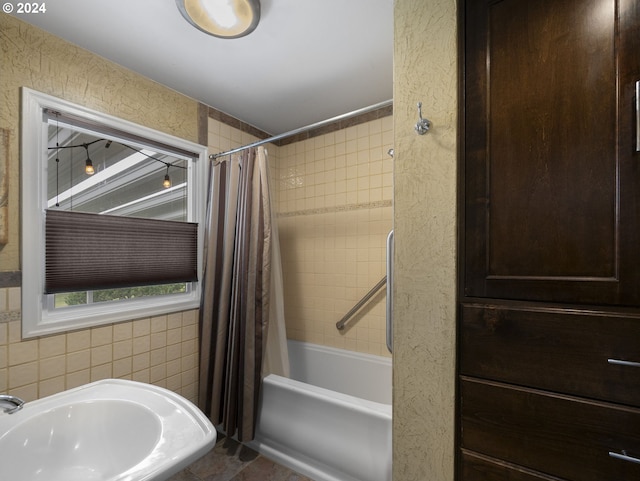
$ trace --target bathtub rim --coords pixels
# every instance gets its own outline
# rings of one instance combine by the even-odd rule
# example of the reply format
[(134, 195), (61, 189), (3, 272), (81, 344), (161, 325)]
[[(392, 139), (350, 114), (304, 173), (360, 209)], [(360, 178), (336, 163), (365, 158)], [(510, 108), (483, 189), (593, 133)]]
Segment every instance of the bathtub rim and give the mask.
[(362, 413), (368, 413), (373, 412), (379, 417), (392, 420), (392, 405), (360, 398), (293, 379), (288, 378), (274, 374), (270, 374), (263, 378), (263, 383), (274, 385), (284, 385), (288, 388), (302, 395), (309, 396), (319, 400), (330, 399), (346, 409), (358, 411)]
[[(290, 354), (290, 361), (302, 363), (302, 367), (292, 365), (288, 378), (301, 382), (308, 385), (321, 387), (330, 391), (352, 396), (356, 399), (363, 399), (384, 405), (393, 405), (393, 357), (350, 350), (341, 347), (329, 346), (306, 341), (288, 339), (287, 344)], [(369, 378), (374, 371), (377, 378), (379, 370), (384, 374), (384, 379), (382, 391), (368, 387), (356, 387), (343, 384), (345, 379), (338, 375), (336, 379), (326, 379), (333, 377), (325, 372), (318, 372), (315, 367), (304, 367), (314, 365), (306, 363), (317, 356), (329, 360), (329, 366), (340, 369), (342, 362), (349, 366), (355, 365), (355, 371), (350, 367), (346, 370), (357, 379), (361, 376)], [(311, 379), (305, 379), (307, 374), (311, 374)], [(300, 360), (295, 357), (301, 355)]]

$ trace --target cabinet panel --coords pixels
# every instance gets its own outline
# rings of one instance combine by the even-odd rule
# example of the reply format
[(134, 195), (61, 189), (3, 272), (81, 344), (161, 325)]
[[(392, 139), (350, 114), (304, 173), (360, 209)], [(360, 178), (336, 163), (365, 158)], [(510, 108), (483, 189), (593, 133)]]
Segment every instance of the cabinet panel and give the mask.
[[(603, 400), (619, 402), (640, 408), (640, 318), (611, 313), (607, 314), (584, 311), (534, 307), (520, 308), (503, 306), (463, 305), (460, 329), (460, 369), (461, 374)], [(636, 366), (614, 361), (636, 362)]]
[(502, 384), (463, 378), (460, 385), (461, 407), (461, 447), (544, 473), (573, 481), (627, 480), (640, 479), (640, 464), (612, 457), (609, 453), (621, 453), (640, 458), (640, 409), (626, 408), (612, 404), (591, 402), (565, 396), (549, 395), (539, 391)]
[(513, 465), (465, 451), (461, 454), (460, 463), (460, 470), (465, 481), (564, 481), (559, 478), (552, 477)]
[(465, 243), (465, 296), (558, 302), (634, 305), (640, 304), (640, 258), (636, 244), (640, 225), (637, 197), (640, 185), (639, 156), (633, 152), (633, 77), (640, 69), (638, 55), (632, 54), (638, 40), (620, 41), (638, 35), (638, 11), (630, 0), (470, 0), (466, 2), (465, 53)]

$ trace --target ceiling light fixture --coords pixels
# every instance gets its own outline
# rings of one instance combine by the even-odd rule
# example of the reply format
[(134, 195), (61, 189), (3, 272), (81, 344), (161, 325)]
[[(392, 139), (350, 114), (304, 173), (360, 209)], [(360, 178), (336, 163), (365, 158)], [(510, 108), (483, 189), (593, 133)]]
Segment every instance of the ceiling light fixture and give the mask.
[(238, 38), (249, 34), (257, 27), (260, 17), (260, 0), (176, 0), (176, 4), (181, 13), (188, 22), (205, 33), (222, 38)]

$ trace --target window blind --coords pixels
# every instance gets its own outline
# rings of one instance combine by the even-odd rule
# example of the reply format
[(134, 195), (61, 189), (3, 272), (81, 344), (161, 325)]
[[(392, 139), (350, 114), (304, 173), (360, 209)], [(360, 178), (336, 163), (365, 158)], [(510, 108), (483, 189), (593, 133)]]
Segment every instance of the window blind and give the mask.
[(45, 257), (45, 294), (65, 292), (197, 281), (197, 223), (182, 222), (53, 210), (46, 210)]

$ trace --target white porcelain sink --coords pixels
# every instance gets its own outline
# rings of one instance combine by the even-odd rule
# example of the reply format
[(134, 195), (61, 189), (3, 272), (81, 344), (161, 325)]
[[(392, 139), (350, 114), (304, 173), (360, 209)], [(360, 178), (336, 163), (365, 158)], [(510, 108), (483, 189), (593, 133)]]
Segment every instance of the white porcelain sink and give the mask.
[(124, 380), (103, 380), (24, 404), (22, 409), (12, 414), (0, 414), (0, 480), (33, 481), (164, 481), (209, 451), (216, 442), (216, 430), (199, 409), (186, 399), (168, 390), (147, 384)]

